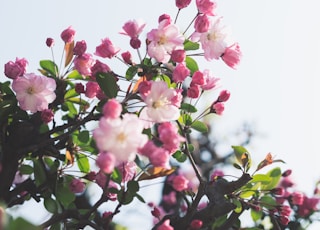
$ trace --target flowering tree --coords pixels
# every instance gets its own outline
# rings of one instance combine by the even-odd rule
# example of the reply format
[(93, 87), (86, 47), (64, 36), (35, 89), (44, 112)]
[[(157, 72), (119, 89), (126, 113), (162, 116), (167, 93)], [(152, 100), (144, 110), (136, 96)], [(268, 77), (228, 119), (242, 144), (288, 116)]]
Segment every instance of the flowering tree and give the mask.
[[(280, 167), (268, 168), (274, 163), (284, 163), (269, 153), (257, 166), (252, 166), (250, 153), (241, 143), (230, 147), (233, 154), (220, 158), (210, 137), (210, 126), (203, 118), (222, 115), (230, 95), (229, 90), (220, 90), (220, 79), (214, 76), (212, 70), (199, 68), (201, 59), (208, 61), (222, 61), (234, 70), (240, 62), (241, 54), (239, 43), (231, 40), (220, 16), (216, 15), (216, 3), (211, 0), (195, 0), (195, 16), (185, 31), (181, 31), (178, 22), (179, 15), (186, 7), (193, 7), (190, 0), (176, 0), (177, 14), (175, 18), (165, 14), (159, 16), (157, 28), (144, 32), (145, 22), (132, 19), (123, 25), (120, 34), (129, 37), (130, 51), (123, 52), (107, 37), (101, 40), (94, 53), (87, 52), (86, 41), (75, 41), (76, 30), (70, 27), (61, 32), (60, 38), (64, 45), (64, 57), (59, 65), (53, 60), (40, 60), (39, 73), (27, 72), (27, 59), (18, 58), (5, 64), (4, 73), (10, 80), (0, 84), (0, 198), (3, 203), (1, 226), (13, 229), (22, 224), (27, 225), (25, 220), (4, 219), (6, 208), (22, 204), (30, 198), (42, 203), (51, 215), (38, 229), (81, 229), (87, 226), (97, 229), (112, 229), (118, 224), (113, 222), (113, 217), (119, 214), (123, 206), (130, 205), (136, 199), (150, 207), (149, 217), (154, 219), (153, 229), (235, 229), (248, 226), (252, 229), (299, 229), (313, 222), (319, 200), (317, 189), (313, 198), (294, 189), (290, 176), (290, 171), (282, 171)], [(146, 200), (140, 194), (141, 182), (151, 182), (157, 178), (165, 178), (160, 204)], [(93, 204), (86, 195), (86, 187), (97, 184), (102, 195)], [(226, 165), (229, 160), (237, 170), (232, 179), (217, 168), (222, 163)], [(199, 110), (204, 93), (214, 91), (218, 94), (205, 109)], [(117, 59), (123, 66), (123, 73), (115, 72), (107, 63), (109, 59)], [(251, 223), (241, 222), (241, 215), (249, 209), (252, 219)], [(102, 204), (112, 204), (113, 210), (97, 211)], [(49, 37), (45, 44), (53, 50), (55, 40)], [(185, 162), (192, 168), (188, 171), (184, 170)], [(209, 153), (210, 160), (202, 156)], [(136, 59), (131, 52), (137, 52)], [(33, 229), (38, 227), (27, 224)]]

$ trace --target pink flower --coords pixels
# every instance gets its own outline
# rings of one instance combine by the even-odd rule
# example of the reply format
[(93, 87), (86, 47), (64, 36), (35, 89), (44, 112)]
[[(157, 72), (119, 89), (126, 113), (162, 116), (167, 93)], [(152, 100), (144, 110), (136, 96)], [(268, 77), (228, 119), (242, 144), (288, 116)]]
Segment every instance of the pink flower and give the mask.
[(69, 185), (69, 187), (71, 191), (71, 192), (76, 193), (81, 193), (83, 192), (85, 188), (85, 184), (80, 180), (76, 178), (73, 178)]
[(124, 62), (130, 65), (134, 64), (132, 62), (132, 56), (130, 52), (128, 51), (121, 53), (122, 58)]
[(236, 68), (236, 67), (240, 62), (240, 60), (242, 55), (239, 44), (238, 43), (234, 43), (234, 44), (226, 48), (225, 52), (223, 53), (221, 57), (224, 62), (230, 67), (234, 69)]
[(298, 215), (302, 217), (306, 217), (312, 213), (317, 210), (317, 206), (319, 203), (319, 198), (312, 197), (310, 198), (306, 196), (304, 196), (303, 203), (298, 208), (298, 212), (297, 210)]
[(229, 100), (231, 94), (230, 93), (228, 90), (224, 90), (220, 92), (218, 99), (219, 102), (225, 102)]
[(120, 117), (122, 110), (122, 105), (115, 99), (110, 99), (104, 104), (103, 108), (103, 111), (104, 117), (113, 119), (118, 118)]
[(147, 106), (142, 112), (145, 112), (150, 119), (154, 122), (162, 122), (174, 120), (178, 119), (180, 115), (180, 111), (177, 104), (173, 104), (171, 100), (176, 97), (176, 95), (180, 93), (173, 89), (167, 87), (166, 82), (162, 81), (152, 81), (152, 83), (150, 91), (147, 95), (144, 100)]
[(210, 177), (210, 181), (214, 181), (219, 177), (223, 177), (224, 175), (223, 171), (219, 170), (215, 170), (215, 172), (214, 170)]
[(150, 57), (155, 58), (158, 62), (167, 63), (170, 59), (172, 51), (176, 49), (183, 49), (184, 36), (180, 33), (178, 27), (174, 24), (169, 24), (167, 20), (162, 20), (159, 24), (158, 29), (154, 29), (150, 31), (147, 35), (147, 38), (149, 42), (148, 47), (148, 53)]
[(290, 197), (291, 197), (291, 201), (293, 205), (302, 205), (303, 203), (304, 196), (303, 193), (295, 191), (295, 192), (292, 193)]
[(201, 220), (196, 219), (192, 220), (192, 221), (190, 225), (191, 226), (191, 230), (197, 230), (201, 228), (203, 224), (203, 222)]
[(216, 3), (214, 1), (210, 0), (196, 0), (196, 4), (199, 12), (205, 14), (212, 16), (215, 16), (214, 11), (216, 7)]
[(201, 89), (199, 85), (193, 84), (191, 84), (187, 91), (187, 96), (191, 98), (197, 98), (199, 97), (201, 93)]
[(76, 44), (73, 50), (74, 55), (80, 56), (84, 54), (87, 48), (87, 45), (85, 41), (84, 40), (76, 42)]
[(223, 112), (225, 108), (224, 105), (224, 103), (220, 102), (216, 102), (218, 103), (214, 103), (211, 108), (211, 111), (209, 112), (216, 113), (218, 115), (222, 115)]
[(205, 79), (204, 74), (200, 71), (195, 71), (192, 77), (192, 80), (191, 84), (195, 84), (201, 86), (205, 83)]
[(151, 91), (152, 81), (143, 81), (139, 84), (138, 89), (138, 90), (143, 100), (145, 100), (147, 96), (150, 92)]
[(95, 61), (92, 57), (92, 55), (87, 53), (84, 54), (80, 56), (77, 56), (74, 60), (74, 67), (81, 75), (86, 76), (90, 76), (91, 74), (91, 68), (93, 65)]
[(131, 38), (136, 38), (140, 35), (144, 28), (146, 24), (141, 20), (131, 20), (127, 22), (126, 22), (122, 28), (124, 30), (119, 33), (125, 35), (126, 35), (130, 37)]
[(7, 77), (12, 79), (16, 79), (16, 78), (21, 76), (26, 73), (26, 68), (28, 63), (26, 59), (22, 58), (20, 59), (18, 58), (17, 57), (15, 62), (9, 61), (9, 62), (5, 64), (4, 69), (5, 69), (4, 72)]
[(137, 165), (132, 161), (128, 162), (124, 162), (117, 166), (117, 167), (122, 175), (122, 182), (126, 182), (133, 179), (135, 177), (137, 169)]
[(184, 61), (185, 61), (186, 55), (186, 54), (185, 50), (181, 49), (177, 50), (179, 49), (175, 50), (173, 50), (171, 54), (171, 60), (174, 62), (180, 63)]
[(163, 148), (157, 146), (153, 143), (154, 142), (149, 140), (143, 147), (139, 149), (139, 153), (149, 158), (150, 163), (154, 166), (157, 167), (170, 168), (169, 163), (169, 158), (170, 156), (168, 151)]
[(205, 82), (201, 87), (203, 90), (210, 90), (218, 87), (218, 82), (221, 80), (218, 78), (214, 77), (211, 71), (207, 69), (206, 69), (203, 71)]
[(166, 14), (161, 14), (163, 15), (160, 15), (158, 19), (158, 23), (162, 22), (162, 21), (166, 20), (167, 25), (171, 24), (171, 19), (170, 15)]
[(175, 152), (179, 147), (181, 143), (185, 141), (185, 138), (180, 135), (177, 126), (174, 125), (170, 122), (163, 122), (165, 123), (161, 123), (158, 127), (159, 138), (163, 145), (162, 147), (167, 150), (171, 153)]
[(52, 110), (50, 109), (46, 109), (42, 111), (41, 112), (41, 119), (44, 123), (48, 123), (52, 121), (54, 116), (54, 114)]
[(191, 0), (175, 0), (176, 6), (180, 9), (185, 8), (190, 4)]
[(69, 43), (73, 41), (74, 39), (75, 33), (76, 31), (70, 26), (62, 32), (60, 36), (61, 36), (61, 38), (65, 43)]
[(89, 98), (94, 98), (97, 94), (100, 88), (97, 82), (90, 81), (89, 80), (86, 84), (85, 96)]
[(210, 61), (213, 59), (219, 59), (220, 57), (225, 51), (227, 47), (227, 41), (228, 35), (226, 31), (224, 26), (223, 28), (220, 24), (221, 18), (219, 18), (219, 19), (212, 23), (212, 24), (206, 33), (201, 33), (200, 38), (200, 42), (204, 51), (204, 56), (206, 60)]
[(83, 84), (81, 83), (76, 83), (75, 86), (75, 90), (78, 94), (85, 93), (85, 89)]
[(175, 190), (180, 192), (187, 189), (188, 187), (189, 180), (187, 179), (182, 175), (177, 175), (172, 178), (172, 186)]
[(184, 63), (179, 63), (175, 68), (173, 71), (173, 81), (177, 83), (183, 82), (186, 78), (186, 77), (190, 75), (190, 71), (186, 66)]
[(170, 224), (170, 220), (168, 219), (164, 221), (157, 229), (158, 230), (174, 230), (174, 229)]
[(208, 31), (210, 25), (210, 21), (207, 15), (205, 14), (201, 14), (203, 15), (198, 15), (195, 21), (194, 25), (195, 31), (199, 33), (203, 33)]
[(46, 44), (49, 48), (53, 46), (54, 44), (54, 39), (52, 38), (47, 38), (46, 40)]
[(132, 114), (125, 114), (121, 120), (120, 118), (114, 119), (110, 119), (103, 117), (99, 120), (99, 125), (93, 132), (93, 136), (97, 146), (100, 152), (107, 151), (113, 154), (118, 162), (125, 162), (134, 160), (137, 150), (143, 146), (147, 141), (147, 135), (142, 134), (144, 127), (144, 123), (136, 115)]
[(96, 164), (100, 169), (102, 171), (105, 173), (110, 174), (114, 170), (115, 164), (115, 156), (112, 154), (105, 152), (101, 152), (103, 153), (99, 153), (96, 160)]
[(111, 71), (110, 67), (106, 64), (103, 63), (98, 60), (96, 60), (94, 64), (91, 68), (91, 79), (95, 80), (96, 77), (98, 73), (106, 73)]
[(104, 38), (106, 39), (102, 39), (102, 41), (100, 45), (96, 47), (95, 55), (99, 56), (103, 58), (111, 58), (117, 54), (120, 50), (121, 49), (117, 47), (113, 45), (113, 44), (109, 38)]
[(174, 191), (172, 191), (168, 194), (163, 195), (162, 199), (163, 201), (164, 202), (169, 205), (175, 205), (177, 203), (176, 192)]
[(13, 90), (16, 92), (16, 96), (19, 103), (20, 108), (27, 111), (28, 110), (33, 113), (47, 109), (49, 103), (53, 102), (56, 97), (55, 92), (56, 87), (56, 83), (54, 79), (43, 76), (39, 76), (31, 73), (32, 74), (25, 74), (24, 76), (14, 79), (12, 85)]

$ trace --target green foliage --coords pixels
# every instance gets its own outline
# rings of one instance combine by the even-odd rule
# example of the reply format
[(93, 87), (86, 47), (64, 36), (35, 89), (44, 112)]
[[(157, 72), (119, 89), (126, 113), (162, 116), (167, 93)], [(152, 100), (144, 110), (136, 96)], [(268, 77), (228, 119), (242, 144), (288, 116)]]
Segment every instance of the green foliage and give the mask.
[(108, 98), (114, 98), (117, 96), (119, 89), (115, 77), (110, 73), (100, 73), (96, 78), (97, 81), (100, 87), (104, 93)]
[(40, 61), (40, 65), (42, 69), (43, 70), (39, 70), (40, 72), (46, 76), (51, 77), (58, 77), (58, 67), (53, 61), (49, 60), (42, 60)]

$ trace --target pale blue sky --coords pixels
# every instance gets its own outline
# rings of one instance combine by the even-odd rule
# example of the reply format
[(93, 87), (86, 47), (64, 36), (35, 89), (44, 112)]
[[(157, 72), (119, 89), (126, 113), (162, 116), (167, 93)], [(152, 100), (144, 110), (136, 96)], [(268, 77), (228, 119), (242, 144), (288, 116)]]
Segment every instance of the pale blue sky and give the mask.
[[(320, 83), (320, 17), (319, 13), (320, 3), (316, 0), (307, 0), (303, 1), (293, 0), (219, 0), (217, 12), (224, 17), (223, 21), (232, 29), (234, 39), (239, 42), (243, 52), (243, 60), (238, 70), (234, 71), (222, 63), (201, 63), (202, 67), (210, 68), (222, 81), (223, 87), (231, 91), (232, 96), (226, 107), (225, 115), (216, 120), (216, 125), (219, 129), (231, 132), (245, 121), (255, 124), (256, 129), (263, 134), (250, 147), (254, 160), (258, 161), (269, 152), (286, 161), (285, 168), (290, 168), (294, 170), (293, 176), (302, 190), (311, 193), (315, 182), (320, 178), (319, 155), (320, 119), (319, 103), (320, 93), (319, 89)], [(29, 61), (29, 72), (36, 71), (40, 59), (50, 58), (51, 52), (44, 44), (46, 37), (52, 37), (56, 39), (55, 55), (56, 59), (60, 59), (61, 49), (59, 37), (62, 30), (71, 25), (77, 30), (76, 40), (86, 40), (88, 44), (88, 51), (92, 52), (101, 39), (107, 36), (120, 46), (127, 43), (128, 39), (118, 34), (124, 22), (130, 19), (141, 18), (147, 21), (147, 30), (155, 26), (159, 14), (166, 13), (174, 16), (176, 11), (173, 0), (119, 0), (115, 1), (99, 0), (92, 1), (76, 0), (58, 0), (54, 1), (42, 0), (12, 0), (2, 2), (0, 9), (0, 65), (2, 70), (5, 63), (18, 57), (26, 57)]]

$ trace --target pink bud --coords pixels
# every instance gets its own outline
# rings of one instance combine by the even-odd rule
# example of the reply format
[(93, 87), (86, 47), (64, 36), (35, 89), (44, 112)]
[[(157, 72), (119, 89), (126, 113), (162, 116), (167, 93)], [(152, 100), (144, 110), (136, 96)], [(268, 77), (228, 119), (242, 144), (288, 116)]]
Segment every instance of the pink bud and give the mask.
[(199, 97), (201, 92), (200, 89), (201, 89), (199, 85), (197, 85), (193, 84), (192, 86), (191, 84), (187, 91), (187, 96), (191, 98), (197, 98)]
[(22, 71), (20, 66), (15, 63), (11, 61), (9, 61), (9, 62), (5, 64), (4, 69), (5, 69), (4, 72), (7, 77), (11, 79), (15, 79), (20, 76), (21, 76), (23, 71)]
[(180, 9), (185, 8), (190, 4), (191, 0), (176, 0), (175, 2), (177, 7)]
[(87, 48), (87, 45), (85, 41), (84, 40), (76, 42), (76, 44), (73, 50), (74, 55), (80, 56), (84, 54)]
[(227, 47), (225, 51), (221, 57), (224, 62), (230, 67), (234, 69), (235, 69), (240, 62), (240, 61), (242, 54), (240, 48), (240, 46), (236, 43), (228, 47)]
[(296, 192), (298, 191), (294, 192), (291, 194), (291, 200), (292, 204), (297, 205), (301, 205), (303, 204), (304, 196), (301, 192)]
[(196, 0), (196, 4), (199, 12), (205, 14), (212, 16), (216, 15), (215, 14), (214, 11), (216, 7), (216, 3), (212, 0)]
[(172, 23), (171, 22), (171, 18), (170, 15), (166, 14), (162, 14), (159, 18), (158, 21), (159, 23), (164, 20), (168, 20), (168, 24)]
[(292, 174), (292, 170), (290, 169), (286, 170), (284, 173), (283, 171), (282, 177), (287, 177), (291, 175)]
[(221, 91), (219, 96), (218, 99), (219, 102), (225, 102), (229, 100), (230, 96), (230, 92), (228, 90), (225, 90)]
[(81, 83), (76, 83), (75, 86), (75, 91), (79, 94), (86, 92), (85, 91), (84, 85)]
[(54, 116), (54, 114), (52, 110), (50, 109), (46, 109), (42, 111), (41, 112), (41, 119), (44, 123), (48, 123), (52, 121)]
[(186, 77), (190, 75), (190, 71), (186, 66), (184, 63), (179, 63), (175, 68), (173, 71), (173, 76), (172, 74), (173, 80), (173, 81), (177, 83), (182, 82), (186, 79)]
[(279, 219), (281, 224), (285, 226), (288, 225), (289, 221), (290, 221), (288, 217), (286, 216), (280, 216)]
[(173, 50), (171, 54), (171, 58), (173, 62), (181, 63), (181, 62), (185, 61), (186, 55), (186, 54), (185, 50), (180, 50), (181, 49), (177, 50)]
[(193, 230), (197, 230), (201, 228), (203, 224), (203, 222), (201, 220), (195, 219), (194, 220), (193, 219), (191, 223), (190, 226), (191, 224), (191, 229)]
[(106, 64), (101, 62), (98, 60), (96, 60), (94, 64), (91, 68), (91, 79), (95, 80), (96, 77), (98, 73), (106, 73), (111, 71), (110, 67)]
[(96, 161), (96, 165), (105, 173), (109, 174), (113, 171), (115, 166), (115, 162), (116, 160), (114, 155), (113, 154), (102, 152), (104, 153), (99, 153), (97, 158)]
[(108, 212), (104, 212), (102, 215), (102, 218), (107, 218), (112, 217), (112, 215), (113, 213), (109, 211)]
[(74, 40), (74, 36), (76, 31), (70, 26), (62, 32), (60, 36), (61, 36), (61, 38), (65, 43), (69, 43), (73, 41)]
[(182, 175), (176, 175), (178, 176), (174, 176), (172, 180), (172, 186), (176, 191), (180, 191), (180, 192), (187, 189), (188, 188), (189, 180), (187, 178)]
[(214, 103), (211, 108), (211, 112), (210, 110), (211, 113), (216, 113), (218, 115), (222, 115), (222, 114), (224, 110), (224, 103), (220, 102), (216, 102), (218, 103)]
[(210, 21), (207, 15), (203, 14), (202, 15), (198, 15), (195, 21), (194, 26), (196, 32), (200, 33), (204, 33), (208, 31), (210, 25)]
[(133, 49), (137, 49), (140, 48), (141, 44), (141, 42), (139, 38), (135, 37), (130, 39), (130, 44)]
[(121, 55), (124, 62), (130, 65), (132, 65), (132, 56), (130, 52), (128, 50), (127, 52), (123, 52)]
[(85, 94), (88, 98), (93, 98), (97, 95), (98, 91), (100, 88), (97, 82), (90, 81), (86, 83), (86, 87)]
[(152, 215), (157, 218), (160, 218), (161, 213), (159, 209), (156, 207), (154, 207), (154, 208), (151, 212)]
[(103, 111), (104, 117), (113, 119), (117, 118), (121, 115), (122, 109), (122, 105), (115, 99), (111, 99), (107, 101), (103, 107)]
[(280, 196), (282, 196), (286, 193), (285, 192), (284, 188), (280, 187), (276, 188), (275, 188), (271, 190), (271, 194), (272, 193), (275, 195)]
[(76, 56), (76, 57), (74, 60), (74, 67), (81, 75), (86, 76), (90, 76), (91, 74), (91, 68), (94, 64), (95, 60), (93, 59), (91, 54), (87, 53), (84, 53), (84, 54), (80, 56)]
[(190, 84), (195, 84), (201, 86), (205, 83), (204, 75), (201, 71), (198, 71), (194, 72), (194, 73), (192, 77), (192, 83)]
[(71, 191), (71, 192), (76, 193), (81, 193), (83, 192), (85, 188), (85, 184), (79, 179), (75, 178), (73, 178), (69, 185), (69, 187)]
[(53, 46), (54, 44), (54, 39), (52, 38), (47, 38), (46, 40), (46, 44), (49, 48)]

